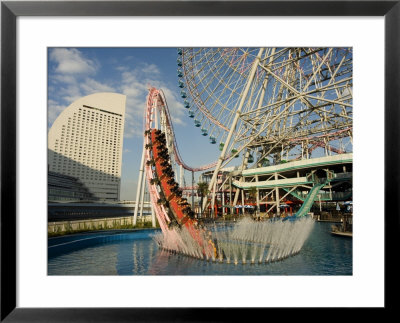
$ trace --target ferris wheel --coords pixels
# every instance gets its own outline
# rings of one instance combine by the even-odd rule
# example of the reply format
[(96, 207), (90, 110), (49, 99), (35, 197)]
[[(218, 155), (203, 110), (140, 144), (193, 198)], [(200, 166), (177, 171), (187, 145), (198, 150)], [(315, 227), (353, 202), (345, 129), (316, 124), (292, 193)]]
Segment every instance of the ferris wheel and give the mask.
[(193, 118), (194, 126), (199, 127), (202, 135), (209, 138), (210, 144), (216, 144), (224, 156), (231, 154), (231, 158), (225, 159), (224, 164), (242, 155), (244, 167), (259, 167), (292, 159), (307, 158), (323, 154), (327, 155), (352, 151), (352, 48), (178, 48), (178, 85), (181, 89), (180, 93), (189, 117)]

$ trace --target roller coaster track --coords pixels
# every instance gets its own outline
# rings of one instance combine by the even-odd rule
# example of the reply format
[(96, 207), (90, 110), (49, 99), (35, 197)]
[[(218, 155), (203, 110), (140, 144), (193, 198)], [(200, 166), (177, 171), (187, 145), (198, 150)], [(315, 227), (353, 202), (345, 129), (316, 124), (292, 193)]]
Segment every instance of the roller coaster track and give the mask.
[(176, 163), (181, 166), (185, 169), (189, 171), (194, 172), (202, 171), (216, 167), (217, 161), (212, 163), (197, 167), (191, 167), (186, 164), (183, 160), (180, 154), (174, 133), (173, 125), (171, 121), (172, 120), (165, 97), (163, 91), (154, 88), (150, 88), (148, 97), (147, 102), (147, 110), (145, 123), (146, 125), (145, 131), (151, 128), (146, 126), (149, 125), (155, 112), (152, 107), (155, 106), (161, 111), (162, 110), (165, 114), (167, 127), (172, 135), (173, 139), (173, 144), (172, 150), (173, 150)]
[[(141, 170), (143, 176), (142, 180), (146, 180), (151, 202), (152, 209), (157, 218), (161, 228), (163, 239), (157, 240), (162, 248), (179, 252), (192, 256), (209, 259), (222, 259), (224, 255), (223, 245), (218, 243), (217, 239), (195, 218), (195, 214), (186, 199), (182, 197), (182, 190), (175, 181), (171, 160), (172, 153), (177, 164), (183, 168), (192, 172), (205, 170), (214, 167), (215, 163), (195, 168), (187, 166), (182, 160), (175, 139), (171, 119), (165, 97), (161, 90), (150, 88), (148, 94), (144, 120), (144, 146)], [(305, 214), (305, 209), (314, 199), (317, 192), (324, 184), (318, 184), (311, 191), (308, 198), (305, 202), (304, 210), (299, 212), (296, 217), (298, 218)], [(160, 112), (161, 123), (159, 125), (157, 112)], [(276, 250), (272, 248), (273, 253), (271, 257), (275, 258)], [(288, 256), (285, 252), (276, 259)]]
[[(190, 171), (199, 171), (211, 168), (212, 164), (196, 168), (189, 167), (182, 160), (179, 153), (173, 133), (172, 124), (164, 94), (159, 90), (151, 87), (147, 99), (147, 108), (145, 112), (144, 152), (145, 168), (145, 176), (153, 209), (158, 220), (164, 236), (164, 241), (167, 240), (169, 248), (176, 250), (181, 249), (186, 249), (185, 244), (195, 242), (202, 251), (203, 255), (209, 256), (214, 253), (214, 247), (212, 242), (208, 241), (207, 236), (207, 231), (199, 225), (189, 204), (182, 196), (182, 192), (178, 185), (175, 181), (170, 158), (170, 152), (173, 151), (177, 164)], [(156, 109), (164, 113), (166, 128), (162, 130), (156, 129), (157, 124), (155, 122), (157, 115)], [(170, 129), (173, 139), (173, 147), (168, 147), (166, 131)], [(192, 242), (184, 241), (182, 233), (182, 229), (190, 234)]]

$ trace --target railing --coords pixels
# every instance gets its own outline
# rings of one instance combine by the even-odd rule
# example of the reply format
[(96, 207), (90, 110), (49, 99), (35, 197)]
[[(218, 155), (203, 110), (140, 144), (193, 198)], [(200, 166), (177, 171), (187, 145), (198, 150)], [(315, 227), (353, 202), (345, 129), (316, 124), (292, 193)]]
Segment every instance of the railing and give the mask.
[[(352, 195), (352, 191), (346, 191), (344, 192), (330, 192), (318, 193), (317, 195), (317, 199), (322, 201), (339, 200), (345, 200), (351, 197)], [(296, 190), (289, 193), (300, 200), (304, 201), (310, 193), (306, 193)], [(286, 189), (284, 189), (288, 192), (290, 190)]]

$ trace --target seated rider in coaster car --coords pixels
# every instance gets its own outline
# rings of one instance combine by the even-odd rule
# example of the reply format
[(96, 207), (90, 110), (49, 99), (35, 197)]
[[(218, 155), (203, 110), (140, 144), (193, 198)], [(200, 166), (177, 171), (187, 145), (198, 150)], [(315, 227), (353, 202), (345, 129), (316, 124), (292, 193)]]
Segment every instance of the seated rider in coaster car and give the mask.
[[(177, 190), (181, 191), (179, 185), (179, 184), (174, 181), (175, 182), (171, 185), (171, 187), (172, 185), (171, 190)], [(173, 177), (172, 179), (174, 179)]]
[(155, 164), (155, 163), (154, 159), (151, 159), (147, 161), (146, 164), (148, 166), (154, 166)]
[(145, 149), (151, 149), (153, 145), (151, 144), (153, 143), (150, 143), (145, 145)]
[(166, 149), (166, 146), (160, 143), (156, 142), (156, 148), (158, 152), (160, 152), (164, 149)]
[(153, 184), (159, 185), (160, 184), (160, 180), (157, 178), (152, 178), (150, 181), (150, 182), (153, 186)]
[(174, 178), (171, 178), (167, 180), (167, 184), (173, 186), (174, 186), (175, 182)]
[(170, 222), (168, 224), (168, 228), (173, 229), (171, 228), (176, 227), (180, 228), (181, 226), (178, 222), (174, 217), (172, 217)]
[(162, 135), (156, 135), (155, 137), (156, 141), (161, 142), (167, 142), (165, 141), (166, 139), (164, 134), (160, 134)]
[(169, 204), (167, 200), (163, 197), (164, 198), (160, 198), (157, 200), (157, 204), (160, 205), (168, 206), (168, 204)]
[(183, 207), (186, 206), (190, 205), (189, 204), (186, 199), (187, 198), (182, 198), (176, 203), (179, 205)]
[(175, 190), (172, 192), (176, 195), (175, 196), (179, 197), (178, 198), (182, 196), (182, 191), (178, 189), (179, 190)]
[(157, 143), (164, 146), (166, 145), (166, 139), (161, 137), (162, 138), (156, 137), (155, 142), (156, 140), (156, 144)]
[(164, 146), (157, 146), (157, 150), (158, 154), (164, 154), (169, 155), (168, 153), (168, 149)]
[(162, 161), (168, 161), (169, 163), (169, 157), (167, 153), (164, 153), (160, 154), (160, 152), (158, 155)]
[(171, 172), (172, 170), (172, 168), (170, 164), (168, 162), (168, 165), (162, 166), (164, 172)]
[(162, 133), (161, 130), (157, 129), (155, 131), (156, 136), (157, 135), (158, 135)]
[(163, 158), (161, 159), (168, 160), (169, 162), (169, 157), (167, 152), (159, 151), (157, 155), (159, 156), (157, 157)]
[(169, 156), (168, 149), (164, 147), (163, 148), (157, 147), (157, 151), (159, 155), (162, 155), (169, 158)]
[(170, 165), (169, 161), (167, 160), (162, 161), (160, 164), (162, 167), (166, 167), (166, 166)]

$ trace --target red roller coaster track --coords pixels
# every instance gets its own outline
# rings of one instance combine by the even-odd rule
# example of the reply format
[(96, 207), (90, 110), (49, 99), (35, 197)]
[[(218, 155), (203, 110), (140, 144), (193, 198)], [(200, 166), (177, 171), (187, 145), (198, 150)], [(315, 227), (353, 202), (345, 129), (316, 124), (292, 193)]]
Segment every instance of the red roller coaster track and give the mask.
[[(171, 130), (171, 133), (174, 133), (173, 125), (171, 121), (171, 118), (166, 99), (163, 91), (154, 88), (150, 88), (149, 93), (147, 100), (147, 110), (145, 124), (145, 128), (146, 130), (150, 129), (150, 124), (153, 119), (155, 111), (152, 109), (155, 105), (159, 110), (163, 110), (165, 112), (166, 118), (167, 127)], [(173, 144), (173, 149), (176, 163), (181, 166), (185, 169), (192, 172), (204, 171), (205, 170), (210, 169), (216, 166), (217, 162), (215, 162), (205, 165), (197, 167), (191, 167), (186, 164), (181, 157), (175, 137), (173, 136), (174, 143)]]
[[(152, 124), (156, 116), (156, 109), (163, 109), (167, 118), (167, 126), (173, 131), (169, 113), (165, 98), (161, 91), (151, 87), (147, 100), (147, 107), (145, 115), (145, 133), (144, 133), (146, 165), (145, 166), (145, 172), (152, 205), (160, 224), (160, 226), (165, 236), (176, 241), (180, 239), (177, 232), (173, 227), (185, 228), (193, 239), (203, 250), (203, 254), (215, 253), (215, 249), (212, 241), (205, 241), (207, 238), (206, 232), (198, 225), (198, 221), (194, 217), (194, 213), (185, 198), (182, 198), (182, 194), (178, 184), (174, 181), (174, 174), (170, 162), (169, 150), (166, 144), (165, 134), (160, 130), (153, 128)], [(192, 168), (183, 163), (178, 151), (175, 139), (173, 148), (176, 162), (184, 168), (193, 172), (208, 169), (214, 166), (209, 165), (196, 168)]]

